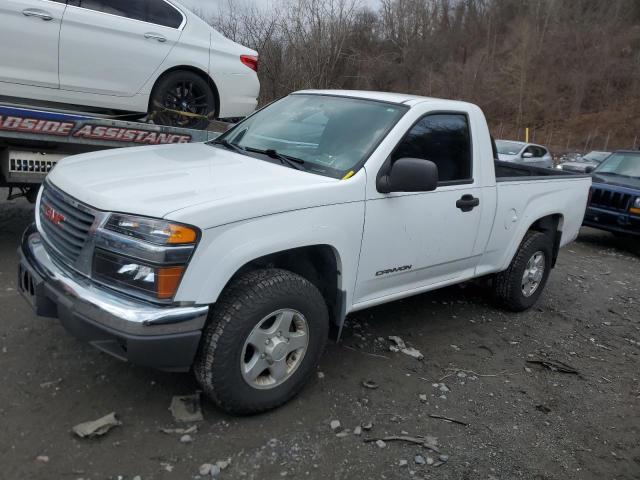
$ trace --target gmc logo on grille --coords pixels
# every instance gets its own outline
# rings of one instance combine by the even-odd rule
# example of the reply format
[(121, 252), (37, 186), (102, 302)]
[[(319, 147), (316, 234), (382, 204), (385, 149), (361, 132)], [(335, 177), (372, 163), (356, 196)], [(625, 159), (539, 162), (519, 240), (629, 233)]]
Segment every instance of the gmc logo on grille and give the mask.
[(44, 215), (51, 223), (55, 225), (59, 225), (65, 220), (65, 216), (56, 211), (50, 206), (45, 204), (44, 207)]

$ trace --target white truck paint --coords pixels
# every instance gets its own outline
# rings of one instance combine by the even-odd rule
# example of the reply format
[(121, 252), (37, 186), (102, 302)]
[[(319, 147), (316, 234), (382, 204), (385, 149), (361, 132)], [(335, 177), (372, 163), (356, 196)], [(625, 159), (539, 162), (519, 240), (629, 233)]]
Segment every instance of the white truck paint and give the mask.
[[(559, 248), (576, 239), (581, 224), (591, 181), (589, 177), (570, 175), (547, 169), (526, 171), (526, 167), (495, 162), (491, 139), (483, 113), (477, 106), (462, 102), (372, 92), (306, 91), (296, 95), (366, 100), (404, 106), (406, 111), (367, 157), (363, 165), (341, 179), (303, 171), (213, 145), (199, 144), (128, 149), (79, 155), (60, 162), (48, 177), (49, 184), (72, 198), (100, 212), (118, 212), (193, 225), (202, 233), (174, 299), (174, 306), (199, 308), (216, 304), (234, 277), (258, 259), (274, 254), (288, 255), (307, 247), (328, 248), (335, 260), (335, 303), (329, 306), (333, 321), (339, 326), (347, 313), (441, 287), (507, 270), (531, 228), (542, 230), (553, 247), (553, 258), (545, 258), (549, 269)], [(418, 121), (435, 112), (450, 112), (466, 116), (471, 133), (472, 177), (469, 181), (444, 183), (431, 191), (399, 191), (381, 194), (376, 178), (394, 151)], [(472, 195), (480, 204), (465, 212), (456, 203), (466, 195)], [(149, 326), (135, 330), (153, 334), (155, 326)], [(37, 216), (38, 232), (47, 218)], [(116, 325), (136, 323), (135, 317)], [(204, 316), (195, 327), (204, 328)], [(91, 284), (93, 294), (101, 287)], [(30, 246), (23, 246), (28, 257)]]

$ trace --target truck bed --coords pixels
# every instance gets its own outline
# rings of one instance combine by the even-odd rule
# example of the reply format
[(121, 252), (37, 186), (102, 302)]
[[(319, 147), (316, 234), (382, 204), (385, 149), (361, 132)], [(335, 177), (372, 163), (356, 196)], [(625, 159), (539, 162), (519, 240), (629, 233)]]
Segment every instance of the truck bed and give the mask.
[(562, 178), (571, 177), (588, 177), (588, 174), (580, 175), (562, 170), (523, 165), (511, 162), (499, 161), (495, 160), (495, 171), (496, 181), (500, 182), (522, 180), (536, 180), (549, 179), (549, 177), (558, 177)]

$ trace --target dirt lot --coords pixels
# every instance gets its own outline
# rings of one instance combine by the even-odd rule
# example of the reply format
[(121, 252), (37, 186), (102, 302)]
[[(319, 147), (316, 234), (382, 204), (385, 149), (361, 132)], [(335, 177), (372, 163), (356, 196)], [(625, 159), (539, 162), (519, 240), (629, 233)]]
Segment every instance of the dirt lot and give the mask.
[[(578, 241), (564, 250), (540, 303), (532, 311), (516, 315), (497, 310), (488, 302), (485, 290), (473, 285), (454, 287), (350, 315), (343, 342), (329, 345), (317, 375), (295, 400), (274, 412), (249, 418), (232, 418), (203, 401), (204, 417), (190, 443), (180, 443), (180, 435), (160, 433), (159, 428), (176, 426), (168, 409), (172, 396), (193, 393), (198, 387), (189, 375), (150, 371), (119, 362), (69, 337), (56, 321), (36, 318), (15, 290), (16, 250), (22, 229), (31, 221), (32, 208), (24, 201), (0, 201), (0, 479), (30, 479), (168, 479), (196, 479), (201, 464), (231, 458), (231, 464), (219, 477), (225, 479), (319, 478), (326, 479), (640, 479), (640, 287), (640, 242), (584, 229)], [(124, 424), (98, 439), (80, 440), (70, 432), (72, 425), (100, 417), (114, 411)], [(418, 445), (388, 441), (384, 449), (362, 440), (400, 434), (434, 436), (442, 456)], [(389, 350), (389, 335), (397, 335), (426, 355), (422, 361)], [(527, 360), (564, 361), (580, 374), (554, 372)], [(338, 419), (346, 430), (372, 421), (372, 430), (338, 436), (330, 429), (330, 422)], [(468, 424), (450, 423), (429, 415), (442, 415)], [(376, 382), (378, 389), (364, 388), (362, 381)]]

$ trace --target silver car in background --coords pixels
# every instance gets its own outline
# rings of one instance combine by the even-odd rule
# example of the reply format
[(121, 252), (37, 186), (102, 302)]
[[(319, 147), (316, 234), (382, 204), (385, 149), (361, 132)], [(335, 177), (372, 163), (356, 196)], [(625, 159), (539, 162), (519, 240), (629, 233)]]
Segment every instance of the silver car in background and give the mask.
[(531, 166), (549, 168), (553, 168), (553, 159), (551, 154), (547, 148), (543, 146), (535, 144), (517, 141), (505, 140), (496, 140), (496, 144), (499, 160), (508, 162), (512, 162)]
[(576, 173), (589, 173), (604, 161), (607, 157), (611, 156), (611, 152), (597, 151), (592, 151), (585, 155), (580, 155), (569, 161), (563, 161), (555, 168)]

